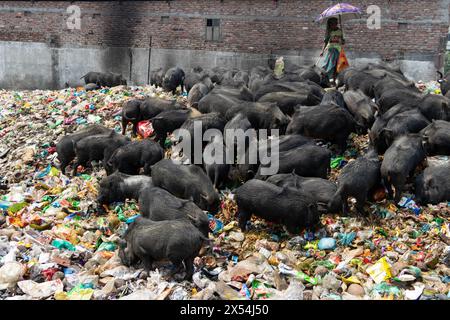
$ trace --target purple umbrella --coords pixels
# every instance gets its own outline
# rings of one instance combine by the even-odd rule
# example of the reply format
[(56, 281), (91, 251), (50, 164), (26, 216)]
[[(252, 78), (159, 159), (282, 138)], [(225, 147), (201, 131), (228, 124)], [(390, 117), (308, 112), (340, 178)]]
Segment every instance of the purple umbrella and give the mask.
[(322, 22), (332, 17), (338, 17), (340, 21), (341, 19), (344, 20), (352, 19), (360, 17), (362, 13), (360, 9), (347, 3), (340, 3), (328, 8), (320, 14), (316, 20), (316, 22)]

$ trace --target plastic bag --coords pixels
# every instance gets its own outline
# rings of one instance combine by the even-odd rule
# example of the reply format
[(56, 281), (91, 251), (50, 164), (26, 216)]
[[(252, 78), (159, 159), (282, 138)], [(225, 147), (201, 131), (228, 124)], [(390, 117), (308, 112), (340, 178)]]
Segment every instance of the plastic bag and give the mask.
[(31, 280), (27, 280), (18, 282), (18, 286), (24, 293), (29, 295), (37, 299), (43, 299), (51, 296), (58, 291), (63, 291), (63, 283), (58, 278), (57, 280), (40, 283), (35, 282)]
[(348, 67), (349, 67), (349, 63), (347, 58), (345, 54), (344, 47), (341, 48), (341, 49), (337, 63), (336, 71), (339, 73), (341, 72)]
[(138, 134), (144, 139), (149, 137), (153, 135), (154, 134), (154, 130), (152, 124), (150, 120), (146, 120), (138, 123), (137, 128)]
[(57, 239), (56, 239), (52, 241), (52, 245), (59, 249), (66, 249), (72, 251), (76, 251), (75, 245), (74, 247), (70, 242), (69, 242), (65, 240)]
[(336, 243), (335, 239), (331, 238), (322, 238), (318, 243), (318, 249), (321, 250), (334, 250), (336, 247)]
[(101, 243), (97, 250), (98, 251), (115, 251), (116, 249), (116, 245), (112, 242), (105, 242)]
[(6, 262), (0, 269), (0, 290), (3, 290), (9, 287), (13, 287), (23, 275), (25, 273), (25, 269), (23, 265), (21, 263), (17, 262)]
[(407, 208), (411, 209), (417, 216), (421, 211), (421, 208), (410, 198), (404, 197), (403, 196), (398, 204), (398, 205), (403, 208)]
[(209, 222), (209, 226), (213, 233), (215, 234), (220, 233), (223, 229), (223, 223), (221, 220), (214, 218), (214, 216), (210, 214), (208, 214)]
[(80, 284), (70, 290), (67, 294), (67, 296), (69, 300), (90, 300), (94, 292), (95, 291), (91, 288), (86, 288), (84, 285)]

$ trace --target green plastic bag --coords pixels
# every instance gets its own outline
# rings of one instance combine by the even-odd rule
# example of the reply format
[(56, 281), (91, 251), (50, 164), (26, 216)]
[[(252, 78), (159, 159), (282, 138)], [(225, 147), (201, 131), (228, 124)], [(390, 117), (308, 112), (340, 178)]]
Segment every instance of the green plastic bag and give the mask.
[(65, 240), (59, 239), (55, 239), (52, 241), (52, 245), (61, 250), (62, 249), (66, 249), (72, 251), (76, 251), (75, 245), (74, 247), (70, 242), (69, 242)]
[(16, 213), (25, 207), (29, 205), (28, 204), (27, 202), (20, 202), (12, 205), (8, 208), (8, 211), (12, 213)]
[(98, 248), (97, 251), (114, 251), (116, 250), (116, 246), (115, 243), (111, 242), (102, 242)]
[(333, 169), (338, 168), (343, 160), (344, 160), (344, 157), (340, 156), (342, 157), (337, 157), (333, 159), (331, 159), (330, 166)]

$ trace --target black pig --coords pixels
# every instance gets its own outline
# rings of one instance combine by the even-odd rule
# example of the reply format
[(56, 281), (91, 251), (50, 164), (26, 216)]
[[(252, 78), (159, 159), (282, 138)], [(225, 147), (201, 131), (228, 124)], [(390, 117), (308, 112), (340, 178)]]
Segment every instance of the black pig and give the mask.
[(205, 240), (207, 240), (198, 229), (185, 219), (174, 220), (154, 221), (140, 217), (132, 222), (125, 233), (124, 238), (120, 243), (119, 256), (123, 264), (129, 266), (134, 264), (139, 260), (143, 262), (144, 266), (147, 271), (151, 270), (154, 261), (166, 259), (170, 260), (176, 267), (172, 274), (173, 275), (182, 268), (184, 262), (186, 270), (186, 279), (191, 280), (193, 273), (193, 261), (198, 254)]
[(101, 125), (94, 124), (80, 130), (74, 133), (64, 136), (56, 145), (57, 157), (60, 163), (60, 168), (64, 175), (67, 166), (76, 156), (74, 148), (75, 143), (86, 137), (94, 135), (103, 134), (108, 134), (113, 131)]
[(281, 188), (268, 182), (253, 179), (248, 181), (236, 190), (235, 194), (238, 208), (239, 224), (241, 230), (245, 231), (247, 222), (253, 214), (272, 222), (283, 224), (289, 232), (294, 233), (298, 232), (302, 228), (307, 228), (314, 227), (319, 221), (319, 215), (316, 205), (310, 197), (304, 195), (298, 190), (287, 188)]
[(178, 197), (191, 200), (202, 209), (214, 212), (217, 211), (220, 203), (219, 195), (215, 190), (212, 183), (201, 168), (195, 165), (179, 165), (168, 159), (164, 159), (152, 166), (152, 176), (154, 185), (161, 188), (165, 189)]
[(420, 134), (409, 134), (397, 138), (385, 153), (381, 167), (381, 173), (383, 181), (388, 190), (388, 194), (392, 199), (393, 195), (392, 185), (395, 187), (395, 197), (394, 199), (397, 204), (400, 199), (407, 178), (425, 158), (425, 152), (422, 144), (422, 140)]
[(380, 183), (380, 162), (378, 158), (378, 154), (374, 150), (370, 150), (366, 155), (358, 157), (356, 160), (350, 162), (342, 169), (337, 181), (338, 181), (338, 187), (332, 199), (329, 203), (329, 210), (332, 211), (336, 210), (341, 204), (342, 212), (347, 215), (349, 211), (348, 202), (348, 198), (352, 197), (356, 198), (356, 209), (362, 214), (364, 214), (364, 205), (370, 190)]
[(150, 175), (152, 165), (164, 158), (164, 150), (155, 142), (148, 139), (140, 141), (136, 141), (122, 146), (116, 149), (108, 161), (104, 165), (108, 175), (117, 170), (124, 173), (132, 175), (135, 174), (139, 174), (140, 169), (144, 167), (144, 174)]

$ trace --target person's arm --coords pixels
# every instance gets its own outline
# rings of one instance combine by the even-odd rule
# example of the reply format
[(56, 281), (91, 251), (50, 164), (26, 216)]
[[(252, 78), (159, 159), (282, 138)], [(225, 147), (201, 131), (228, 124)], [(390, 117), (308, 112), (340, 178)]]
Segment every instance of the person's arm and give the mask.
[(324, 41), (324, 45), (322, 50), (320, 56), (323, 56), (326, 46), (327, 46), (330, 39), (330, 38), (331, 37), (327, 36)]

